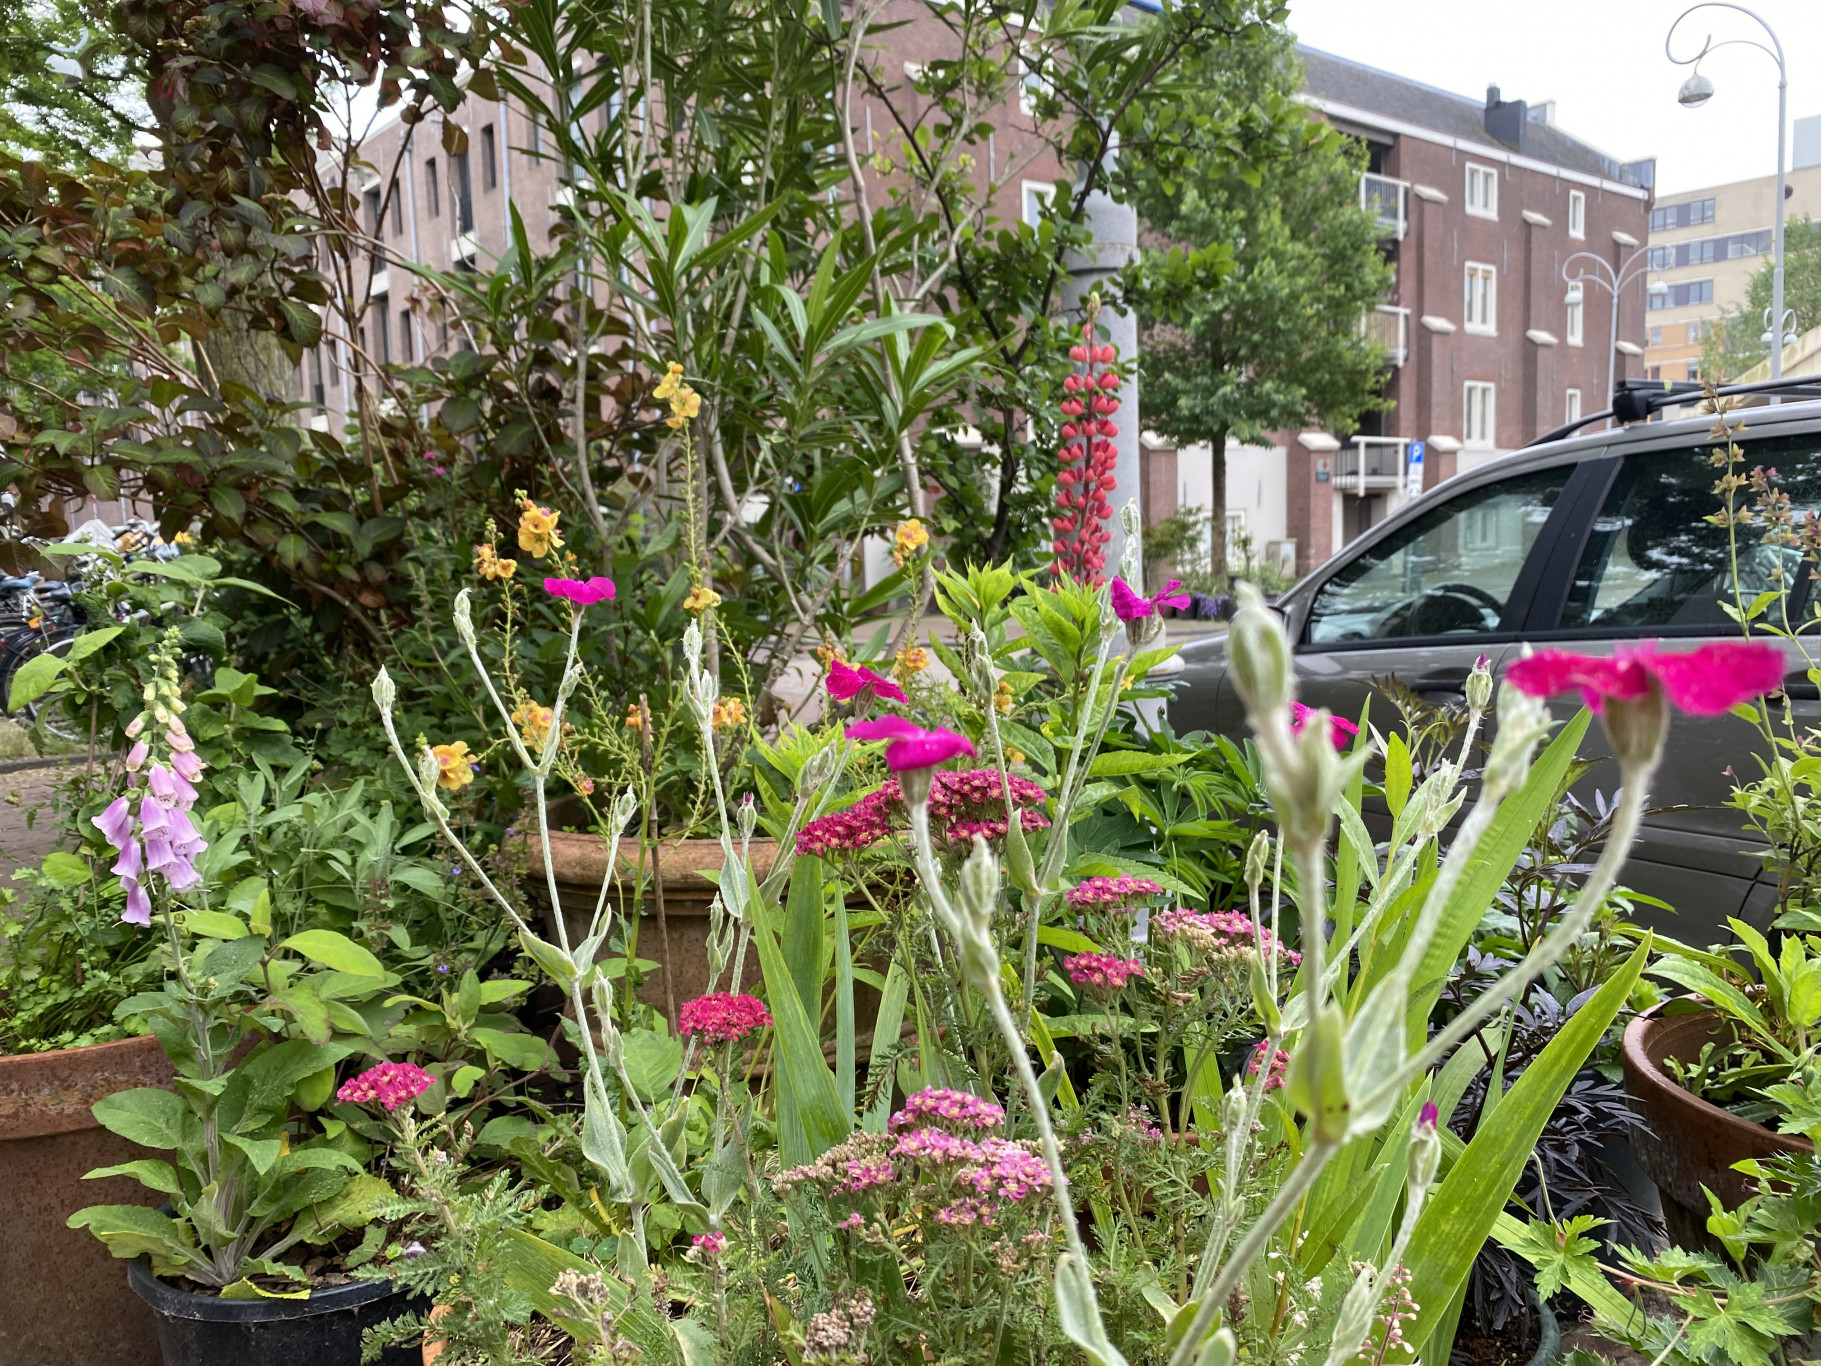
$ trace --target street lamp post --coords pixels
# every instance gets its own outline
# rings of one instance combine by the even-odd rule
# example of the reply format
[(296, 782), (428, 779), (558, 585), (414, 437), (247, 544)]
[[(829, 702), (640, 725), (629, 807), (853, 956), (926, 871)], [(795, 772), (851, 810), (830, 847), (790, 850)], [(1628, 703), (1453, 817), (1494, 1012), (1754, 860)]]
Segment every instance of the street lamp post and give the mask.
[(1566, 298), (1569, 305), (1585, 302), (1585, 283), (1594, 283), (1607, 290), (1611, 298), (1608, 358), (1608, 396), (1616, 395), (1616, 364), (1620, 302), (1624, 289), (1635, 281), (1648, 266), (1650, 248), (1644, 247), (1635, 252), (1616, 269), (1602, 256), (1586, 251), (1574, 253), (1564, 262), (1562, 274), (1569, 287)]
[[(1786, 185), (1787, 67), (1780, 41), (1771, 26), (1752, 10), (1728, 0), (1704, 0), (1680, 14), (1665, 38), (1665, 54), (1673, 64), (1695, 67), (1678, 92), (1678, 101), (1687, 108), (1700, 108), (1714, 95), (1714, 83), (1699, 70), (1701, 61), (1712, 52), (1726, 46), (1741, 45), (1755, 48), (1774, 59), (1779, 72), (1778, 97), (1777, 158), (1773, 247), (1772, 317), (1781, 320), (1784, 316), (1784, 234)], [(1737, 38), (1716, 43), (1710, 34), (1693, 57), (1676, 58), (1671, 50), (1675, 32), (1685, 18), (1703, 8), (1723, 8), (1738, 11), (1756, 22), (1770, 39), (1770, 47), (1755, 39)], [(1769, 371), (1773, 380), (1781, 379), (1783, 346), (1775, 333), (1781, 329), (1773, 326)]]

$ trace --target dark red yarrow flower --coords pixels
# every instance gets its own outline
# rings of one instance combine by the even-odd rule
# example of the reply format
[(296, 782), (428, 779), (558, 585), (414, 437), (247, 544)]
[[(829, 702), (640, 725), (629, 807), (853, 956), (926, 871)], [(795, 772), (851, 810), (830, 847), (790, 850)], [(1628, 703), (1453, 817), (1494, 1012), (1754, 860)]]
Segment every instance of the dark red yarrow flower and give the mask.
[(1766, 642), (1730, 641), (1712, 643), (1683, 654), (1662, 654), (1653, 643), (1609, 658), (1574, 654), (1559, 650), (1544, 650), (1513, 663), (1505, 675), (1514, 686), (1531, 697), (1545, 698), (1576, 689), (1590, 708), (1598, 712), (1606, 701), (1636, 701), (1646, 696), (1654, 682), (1676, 708), (1693, 715), (1718, 715), (1737, 704), (1781, 688), (1785, 662), (1779, 649)]
[(736, 1042), (773, 1024), (773, 1020), (763, 1003), (751, 995), (719, 992), (708, 994), (685, 1003), (679, 1008), (679, 1031), (685, 1037), (699, 1034), (707, 1042)]
[(337, 1092), (337, 1100), (343, 1103), (362, 1104), (377, 1101), (389, 1112), (414, 1100), (436, 1083), (436, 1078), (415, 1064), (386, 1062), (366, 1070), (345, 1082)]

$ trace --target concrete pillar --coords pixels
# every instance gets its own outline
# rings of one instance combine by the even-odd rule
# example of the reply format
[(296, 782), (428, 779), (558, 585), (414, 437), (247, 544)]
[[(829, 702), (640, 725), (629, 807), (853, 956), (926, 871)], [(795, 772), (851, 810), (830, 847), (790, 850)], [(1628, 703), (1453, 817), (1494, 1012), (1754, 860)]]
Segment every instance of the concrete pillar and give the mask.
[[(1136, 210), (1097, 190), (1088, 197), (1083, 220), (1092, 233), (1093, 246), (1086, 251), (1069, 253), (1066, 264), (1071, 273), (1063, 297), (1065, 317), (1074, 323), (1073, 336), (1079, 339), (1086, 298), (1100, 287), (1106, 303), (1104, 283), (1138, 255)], [(1117, 392), (1121, 405), (1114, 419), (1119, 430), (1114, 440), (1117, 449), (1116, 486), (1109, 499), (1113, 512), (1106, 527), (1113, 537), (1106, 547), (1106, 578), (1116, 575), (1125, 540), (1118, 513), (1128, 501), (1141, 499), (1142, 484), (1138, 385), (1135, 375), (1124, 380)], [(1099, 314), (1100, 340), (1116, 347), (1120, 365), (1135, 364), (1139, 352), (1136, 315), (1105, 306)]]

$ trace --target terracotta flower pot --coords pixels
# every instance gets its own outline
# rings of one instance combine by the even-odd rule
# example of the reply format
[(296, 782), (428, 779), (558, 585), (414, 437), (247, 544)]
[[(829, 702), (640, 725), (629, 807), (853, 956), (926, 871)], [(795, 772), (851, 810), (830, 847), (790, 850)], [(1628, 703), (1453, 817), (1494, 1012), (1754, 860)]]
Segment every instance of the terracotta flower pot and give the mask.
[(66, 1220), (78, 1209), (97, 1203), (158, 1203), (163, 1197), (124, 1176), (84, 1182), (84, 1172), (146, 1156), (145, 1150), (98, 1126), (89, 1107), (107, 1095), (140, 1086), (169, 1086), (173, 1070), (154, 1038), (145, 1037), (52, 1052), (0, 1056), (0, 1170), (6, 1181), (6, 1225), (0, 1240), (0, 1280), (6, 1306), (0, 1312), (0, 1366), (154, 1366), (161, 1359), (153, 1315), (130, 1289), (121, 1263), (88, 1230), (68, 1228)]
[[(664, 842), (658, 848), (656, 880), (646, 865), (646, 893), (639, 908), (637, 956), (661, 964), (642, 985), (640, 998), (661, 1008), (665, 1002), (665, 972), (678, 1004), (705, 993), (709, 977), (707, 946), (710, 910), (718, 888), (705, 873), (719, 873), (725, 857), (719, 840), (689, 839)], [(610, 866), (607, 841), (599, 835), (552, 831), (549, 839), (559, 900), (572, 942), (585, 933)], [(621, 839), (618, 850), (619, 883), (609, 894), (608, 905), (617, 913), (626, 913), (638, 867), (638, 840)], [(738, 986), (724, 973), (719, 990), (750, 990), (760, 979), (757, 953), (748, 953)], [(777, 857), (776, 841), (754, 839), (750, 852), (757, 875), (764, 877)], [(527, 841), (532, 869), (541, 871), (541, 852), (535, 836)], [(536, 891), (544, 890), (541, 875), (529, 880)], [(662, 925), (657, 911), (660, 891), (663, 899)]]
[[(446, 1349), (447, 1345), (446, 1339), (432, 1336), (427, 1330), (421, 1346), (421, 1358), (422, 1366), (433, 1366)], [(433, 1324), (450, 1312), (450, 1305), (438, 1304), (433, 1306), (428, 1316), (428, 1323)]]
[(1697, 1247), (1707, 1244), (1706, 1222), (1711, 1210), (1702, 1187), (1712, 1191), (1728, 1209), (1737, 1207), (1750, 1193), (1746, 1177), (1731, 1168), (1737, 1161), (1813, 1151), (1808, 1139), (1785, 1135), (1746, 1120), (1685, 1090), (1661, 1067), (1665, 1059), (1693, 1060), (1704, 1044), (1727, 1037), (1732, 1025), (1715, 1012), (1685, 1015), (1639, 1017), (1626, 1028), (1621, 1054), (1626, 1089), (1640, 1123), (1632, 1129), (1632, 1148), (1640, 1166), (1662, 1193), (1667, 1230), (1682, 1246)]

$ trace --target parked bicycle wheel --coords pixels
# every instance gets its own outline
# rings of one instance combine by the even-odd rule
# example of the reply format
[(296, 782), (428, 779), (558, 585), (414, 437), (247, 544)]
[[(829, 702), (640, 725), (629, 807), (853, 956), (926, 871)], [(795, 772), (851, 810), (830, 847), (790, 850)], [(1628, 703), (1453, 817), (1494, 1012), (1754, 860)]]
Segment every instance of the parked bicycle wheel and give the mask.
[[(0, 640), (0, 707), (10, 700), (14, 681), (20, 669), (31, 659), (45, 653), (61, 655), (67, 651), (78, 633), (74, 627), (61, 627), (51, 630), (25, 628), (9, 633)], [(16, 723), (30, 730), (42, 725), (44, 734), (61, 741), (76, 743), (87, 741), (87, 729), (70, 717), (55, 698), (29, 703), (6, 715)]]

